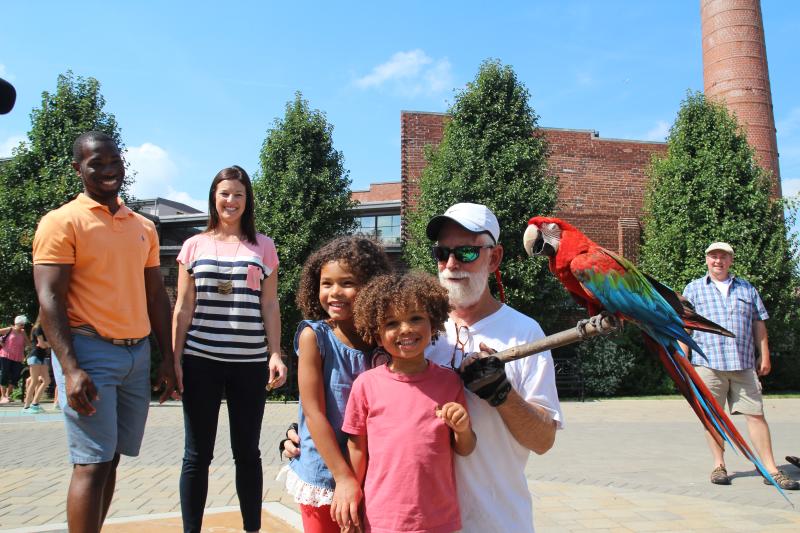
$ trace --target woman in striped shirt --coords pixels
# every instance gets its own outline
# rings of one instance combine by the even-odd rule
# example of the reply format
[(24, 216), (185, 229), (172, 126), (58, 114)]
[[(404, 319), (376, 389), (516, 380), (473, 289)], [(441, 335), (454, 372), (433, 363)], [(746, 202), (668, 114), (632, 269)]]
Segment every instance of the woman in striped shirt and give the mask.
[(274, 244), (270, 237), (255, 232), (253, 192), (249, 176), (241, 167), (233, 166), (220, 171), (212, 182), (209, 194), (209, 221), (206, 231), (186, 240), (177, 259), (179, 266), (178, 290), (173, 323), (174, 345), (178, 391), (182, 394), (185, 426), (185, 450), (180, 481), (180, 493), (184, 532), (200, 532), (208, 487), (208, 472), (213, 453), (220, 406), (223, 396), (227, 401), (232, 450), (236, 468), (236, 484), (245, 531), (259, 531), (263, 480), (259, 446), (259, 440), (267, 388), (281, 387), (286, 379), (286, 369), (280, 353), (280, 318), (277, 293), (277, 275), (278, 259)]

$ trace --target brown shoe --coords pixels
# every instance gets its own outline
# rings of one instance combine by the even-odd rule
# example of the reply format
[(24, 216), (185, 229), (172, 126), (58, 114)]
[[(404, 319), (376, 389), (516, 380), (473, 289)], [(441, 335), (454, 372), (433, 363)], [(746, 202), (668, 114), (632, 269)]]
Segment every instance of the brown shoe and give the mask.
[(718, 465), (712, 472), (710, 478), (711, 483), (719, 485), (729, 485), (731, 484), (726, 468), (722, 465)]
[[(771, 473), (772, 478), (779, 487), (784, 490), (800, 490), (800, 483), (789, 478), (783, 471), (779, 470), (772, 474)], [(766, 478), (763, 480), (764, 484), (771, 485), (771, 481)]]
[(785, 458), (787, 462), (788, 462), (798, 468), (800, 468), (800, 458), (799, 458), (795, 456), (786, 456)]

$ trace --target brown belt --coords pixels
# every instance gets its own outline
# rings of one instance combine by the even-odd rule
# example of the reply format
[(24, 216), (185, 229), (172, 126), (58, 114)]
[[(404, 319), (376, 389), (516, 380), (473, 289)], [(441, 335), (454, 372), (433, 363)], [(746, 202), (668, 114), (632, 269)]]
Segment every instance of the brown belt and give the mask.
[(72, 333), (84, 336), (93, 337), (118, 346), (126, 346), (128, 347), (137, 345), (149, 337), (146, 336), (141, 338), (115, 339), (104, 337), (100, 335), (91, 325), (83, 325), (81, 326), (71, 327)]

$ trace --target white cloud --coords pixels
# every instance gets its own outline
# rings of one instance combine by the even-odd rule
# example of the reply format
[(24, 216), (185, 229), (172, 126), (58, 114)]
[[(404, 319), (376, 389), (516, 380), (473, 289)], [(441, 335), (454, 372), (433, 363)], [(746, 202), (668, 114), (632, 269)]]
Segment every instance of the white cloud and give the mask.
[(425, 79), (431, 92), (437, 93), (449, 90), (453, 88), (453, 84), (451, 72), (451, 64), (446, 58), (438, 61), (425, 73)]
[(782, 178), (781, 183), (782, 195), (785, 197), (796, 197), (800, 192), (800, 178)]
[(132, 193), (136, 198), (145, 199), (160, 197), (184, 203), (205, 211), (207, 205), (206, 201), (193, 198), (188, 193), (176, 190), (173, 184), (174, 179), (178, 172), (178, 168), (166, 150), (152, 143), (146, 142), (139, 146), (128, 147), (125, 156), (126, 161), (130, 164), (129, 174), (133, 175)]
[(653, 128), (648, 131), (645, 135), (645, 140), (652, 141), (664, 141), (669, 133), (670, 124), (665, 121), (659, 120)]
[(13, 135), (0, 143), (0, 157), (11, 157), (13, 149), (18, 147), (19, 143), (27, 140), (27, 137), (20, 135)]
[(141, 146), (129, 147), (125, 155), (126, 161), (130, 163), (130, 172), (135, 173), (132, 193), (138, 198), (150, 198), (163, 195), (177, 171), (177, 167), (171, 159), (167, 151), (153, 143), (145, 142)]
[(354, 81), (354, 85), (361, 89), (366, 89), (387, 87), (405, 95), (414, 95), (422, 93), (434, 94), (449, 90), (452, 86), (451, 63), (445, 58), (435, 60), (429, 56), (421, 49), (397, 52), (387, 61), (373, 68), (370, 73)]
[(170, 186), (167, 193), (162, 197), (178, 202), (186, 204), (207, 213), (208, 203), (208, 199), (197, 199), (192, 197), (186, 192), (176, 190)]

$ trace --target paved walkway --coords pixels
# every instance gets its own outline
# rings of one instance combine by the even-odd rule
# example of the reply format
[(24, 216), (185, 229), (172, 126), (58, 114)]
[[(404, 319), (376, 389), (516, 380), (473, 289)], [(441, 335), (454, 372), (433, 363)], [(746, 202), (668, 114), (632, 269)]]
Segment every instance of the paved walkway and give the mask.
[[(534, 498), (536, 532), (595, 531), (800, 531), (800, 493), (786, 493), (796, 510), (773, 489), (765, 486), (744, 458), (728, 453), (729, 472), (735, 476), (731, 487), (712, 486), (707, 480), (712, 465), (698, 421), (683, 400), (616, 400), (563, 404), (568, 427), (558, 435), (554, 449), (544, 456), (533, 456), (525, 469)], [(69, 477), (63, 426), (58, 413), (21, 417), (18, 405), (0, 408), (0, 530), (64, 531), (64, 502)], [(122, 458), (116, 492), (106, 531), (165, 531), (179, 531), (178, 480), (183, 443), (182, 412), (176, 404), (152, 408), (140, 458)], [(296, 506), (283, 492), (280, 482), (273, 480), (281, 466), (276, 450), (278, 439), (296, 413), (297, 405), (268, 404), (261, 439), (265, 476), (265, 531), (293, 531), (291, 523), (297, 524)], [(228, 444), (227, 419), (223, 411), (211, 473), (207, 506), (213, 510), (205, 524), (216, 532), (240, 528), (233, 476), (233, 462)], [(800, 470), (783, 462), (783, 455), (800, 455), (800, 399), (779, 399), (765, 402), (779, 465), (795, 478), (800, 478)], [(737, 426), (744, 431), (743, 420), (736, 418)]]

